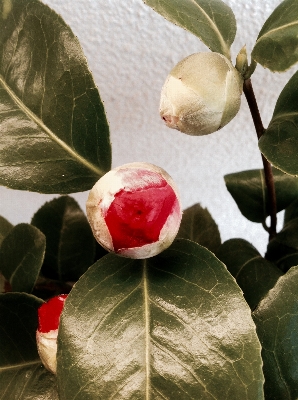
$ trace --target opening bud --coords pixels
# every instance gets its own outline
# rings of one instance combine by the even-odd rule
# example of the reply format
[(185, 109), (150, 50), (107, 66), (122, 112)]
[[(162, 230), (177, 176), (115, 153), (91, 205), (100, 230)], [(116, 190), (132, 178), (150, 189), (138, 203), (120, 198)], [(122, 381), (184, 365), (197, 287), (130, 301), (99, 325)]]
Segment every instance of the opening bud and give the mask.
[(180, 225), (182, 213), (176, 185), (170, 176), (162, 169), (154, 165), (146, 163), (130, 163), (111, 170), (98, 181), (91, 190), (86, 204), (87, 216), (95, 238), (103, 247), (122, 256), (139, 259), (151, 257), (161, 252), (171, 244), (176, 236)]
[(204, 52), (190, 55), (178, 63), (172, 70), (166, 80), (161, 92), (160, 111), (160, 115), (168, 127), (173, 128), (190, 135), (197, 135), (199, 136), (209, 134), (220, 129), (233, 119), (239, 110), (243, 84), (243, 80), (240, 74), (237, 70), (227, 58), (221, 54), (213, 52)]
[(58, 329), (60, 320), (60, 316), (63, 309), (65, 300), (68, 296), (63, 294), (52, 298), (47, 302), (41, 305), (38, 310), (38, 319), (39, 323), (37, 332), (36, 333), (37, 346), (39, 355), (44, 366), (50, 371), (56, 375), (57, 363), (56, 359), (57, 351), (57, 343)]

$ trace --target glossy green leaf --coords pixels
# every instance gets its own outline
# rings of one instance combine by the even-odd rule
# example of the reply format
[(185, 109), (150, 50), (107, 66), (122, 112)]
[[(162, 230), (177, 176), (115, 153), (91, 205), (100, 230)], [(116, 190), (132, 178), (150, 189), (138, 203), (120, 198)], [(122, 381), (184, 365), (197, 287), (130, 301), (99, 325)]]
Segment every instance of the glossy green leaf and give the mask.
[(284, 276), (280, 278), (275, 286), (261, 302), (253, 314), (254, 319), (257, 327), (257, 332), (262, 345), (262, 356), (264, 364), (265, 385), (264, 386), (266, 399), (275, 400), (290, 400), (298, 398), (298, 299), (297, 295), (298, 289), (298, 267), (293, 267)]
[(44, 257), (46, 244), (46, 239), (42, 232), (33, 226), (31, 225), (22, 223), (15, 226), (6, 237), (3, 241), (0, 251), (0, 265), (1, 271), (5, 277), (10, 283), (13, 291), (24, 292), (30, 293), (32, 290), (40, 272)]
[[(268, 208), (268, 202), (267, 191), (263, 169), (256, 169), (225, 175), (224, 179), (228, 190), (237, 204), (242, 214), (251, 221), (256, 222), (264, 222), (269, 213)], [(278, 212), (286, 208), (294, 200), (298, 197), (298, 178), (288, 175), (277, 169), (273, 168), (273, 172), (275, 183), (277, 210)]]
[(274, 166), (287, 173), (293, 175), (298, 175), (298, 98), (298, 72), (296, 72), (284, 88), (281, 93), (276, 104), (272, 118), (267, 129), (260, 139), (259, 142), (259, 148), (264, 155)]
[(3, 240), (7, 235), (13, 227), (13, 225), (7, 220), (3, 217), (0, 216), (0, 247), (1, 245)]
[(42, 304), (41, 300), (31, 295), (16, 293), (11, 293), (7, 294), (0, 294), (0, 318), (1, 322), (0, 339), (0, 400), (58, 400), (55, 378), (54, 375), (45, 370), (41, 363), (37, 350), (36, 343), (35, 334), (38, 322), (37, 315), (37, 309)]
[(281, 72), (286, 70), (298, 61), (298, 5), (297, 0), (284, 0), (273, 12), (266, 21), (259, 34), (255, 45), (252, 52), (252, 58), (266, 68), (268, 68), (272, 71), (277, 71)]
[(225, 267), (210, 251), (192, 241), (177, 239), (171, 247), (157, 256), (146, 260), (132, 260), (109, 254), (93, 265), (78, 281), (69, 295), (61, 318), (58, 339), (58, 366), (57, 375), (60, 400), (137, 399), (217, 399), (222, 400), (263, 399), (263, 380), (259, 344), (249, 308), (243, 298), (241, 291)]
[(59, 15), (38, 0), (0, 0), (0, 61), (0, 184), (15, 189), (27, 190), (48, 193), (69, 193), (87, 190), (110, 168), (111, 156), (108, 126), (103, 106), (78, 40)]
[[(275, 263), (282, 271), (286, 272), (290, 267), (298, 265), (298, 218), (291, 219), (289, 213), (286, 212), (286, 222), (283, 228), (269, 243), (267, 249), (267, 258)], [(293, 202), (293, 207), (297, 207), (298, 201)], [(292, 211), (294, 209), (291, 207)]]
[(248, 242), (242, 239), (231, 239), (223, 243), (216, 254), (219, 259), (224, 263), (229, 271), (235, 278), (238, 284), (243, 291), (246, 300), (253, 311), (260, 301), (275, 284), (278, 279), (282, 274), (280, 270), (273, 264), (262, 257), (255, 247)]
[(199, 204), (196, 204), (183, 211), (182, 219), (180, 227), (177, 236), (179, 238), (183, 238), (191, 240), (209, 249), (210, 251), (215, 252), (221, 244), (221, 240), (220, 235), (217, 224), (216, 224), (208, 210), (204, 208)]
[(67, 281), (76, 281), (87, 269), (94, 262), (95, 252), (95, 241), (89, 224), (85, 215), (75, 200), (68, 196), (62, 196), (44, 204), (33, 217), (31, 223), (42, 231), (46, 235), (47, 245), (44, 263), (42, 269), (42, 273), (47, 277)]
[(7, 369), (2, 372), (0, 371), (0, 400), (59, 400), (56, 381), (56, 377), (52, 373), (48, 371), (40, 364), (18, 368)]
[(234, 40), (236, 33), (236, 22), (234, 14), (230, 7), (220, 0), (215, 0), (211, 1), (205, 0), (143, 0), (145, 4), (151, 7), (169, 21), (189, 31), (200, 38), (212, 51), (220, 53), (230, 59), (230, 47)]

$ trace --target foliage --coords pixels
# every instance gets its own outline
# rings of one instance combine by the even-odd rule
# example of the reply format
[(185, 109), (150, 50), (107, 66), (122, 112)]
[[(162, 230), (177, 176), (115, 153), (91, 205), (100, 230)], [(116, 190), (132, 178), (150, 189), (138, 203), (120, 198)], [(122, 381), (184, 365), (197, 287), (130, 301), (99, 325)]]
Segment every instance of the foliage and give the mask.
[[(267, 129), (263, 127), (251, 85), (251, 78), (257, 63), (273, 71), (284, 71), (297, 62), (298, 4), (297, 0), (283, 0), (265, 22), (258, 36), (248, 65), (246, 52), (241, 48), (236, 63), (255, 125), (264, 162), (264, 170), (241, 171), (225, 176), (226, 185), (244, 217), (263, 226), (270, 234), (267, 251), (264, 257), (249, 243), (241, 239), (232, 239), (221, 244), (218, 227), (209, 212), (198, 203), (185, 210), (177, 238), (168, 249), (153, 257), (143, 260), (124, 258), (107, 252), (96, 243), (84, 212), (68, 194), (89, 189), (111, 168), (111, 150), (108, 124), (101, 99), (78, 40), (59, 15), (38, 0), (0, 0), (0, 184), (10, 188), (65, 195), (48, 202), (35, 213), (30, 224), (23, 223), (13, 226), (2, 216), (0, 223), (0, 399), (94, 400), (99, 399), (262, 399), (296, 399), (298, 395), (297, 313), (298, 273), (298, 170), (297, 157), (298, 73), (294, 74), (279, 96), (272, 118)], [(170, 21), (192, 32), (212, 50), (230, 58), (230, 48), (236, 34), (236, 21), (232, 10), (222, 0), (144, 0), (145, 3)], [(59, 293), (69, 293), (61, 319), (58, 335), (57, 376), (53, 375), (42, 366), (36, 347), (37, 309), (47, 299)], [(275, 230), (276, 213), (285, 209), (284, 225), (280, 233)]]

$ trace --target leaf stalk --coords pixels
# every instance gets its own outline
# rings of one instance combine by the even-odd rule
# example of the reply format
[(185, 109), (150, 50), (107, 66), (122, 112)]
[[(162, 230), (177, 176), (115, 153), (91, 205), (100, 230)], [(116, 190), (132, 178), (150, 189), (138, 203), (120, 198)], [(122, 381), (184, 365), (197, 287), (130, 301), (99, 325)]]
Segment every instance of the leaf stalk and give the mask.
[[(270, 226), (268, 227), (269, 237), (269, 241), (273, 239), (276, 235), (277, 215), (276, 196), (274, 179), (271, 165), (265, 157), (261, 153), (263, 165), (268, 198), (268, 207), (270, 219)], [(257, 135), (259, 140), (265, 131), (257, 103), (252, 84), (251, 80), (250, 78), (244, 80), (243, 90), (251, 113)]]

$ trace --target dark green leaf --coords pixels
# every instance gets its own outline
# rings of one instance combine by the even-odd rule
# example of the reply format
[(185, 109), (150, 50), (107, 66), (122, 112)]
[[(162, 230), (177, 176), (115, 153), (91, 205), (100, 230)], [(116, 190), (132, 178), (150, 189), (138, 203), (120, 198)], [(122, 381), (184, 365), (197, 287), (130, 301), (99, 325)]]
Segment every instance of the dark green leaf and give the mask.
[(210, 251), (215, 252), (221, 244), (221, 240), (220, 235), (217, 224), (215, 222), (207, 209), (203, 208), (200, 204), (196, 204), (183, 211), (182, 221), (177, 236), (179, 238), (183, 238), (191, 240), (209, 249)]
[(298, 398), (298, 325), (298, 267), (293, 267), (284, 276), (280, 278), (275, 286), (261, 302), (253, 314), (254, 319), (257, 327), (257, 332), (262, 345), (262, 356), (264, 364), (265, 385), (264, 386), (266, 399), (275, 400), (290, 400)]
[(9, 369), (8, 368), (3, 371), (0, 368), (0, 400), (59, 400), (55, 375), (48, 371), (39, 363), (29, 366), (27, 366)]
[(280, 270), (275, 265), (263, 258), (255, 248), (248, 242), (242, 239), (231, 239), (223, 243), (216, 254), (219, 259), (224, 263), (229, 271), (235, 278), (238, 284), (243, 291), (246, 300), (253, 311), (260, 301), (275, 284), (278, 279), (282, 274)]
[(54, 375), (45, 370), (41, 363), (37, 350), (36, 343), (35, 334), (38, 322), (37, 317), (37, 309), (42, 304), (41, 300), (31, 295), (16, 293), (0, 294), (0, 318), (1, 322), (0, 339), (0, 400), (58, 400), (56, 385), (56, 380)]
[(87, 190), (110, 168), (111, 157), (108, 126), (103, 106), (78, 40), (59, 15), (37, 0), (0, 0), (0, 18), (1, 22), (0, 41), (0, 149), (0, 184), (15, 189), (28, 190), (46, 193), (69, 193)]
[[(3, 240), (7, 235), (13, 227), (13, 225), (7, 220), (3, 217), (0, 216), (0, 248)], [(1, 266), (0, 268), (1, 270)]]
[[(4, 276), (3, 276), (1, 272), (0, 273), (0, 293), (1, 293), (11, 292), (12, 290), (11, 291), (11, 286), (7, 279), (6, 280)], [(0, 272), (1, 270), (1, 265), (0, 267)]]
[(286, 223), (281, 231), (269, 242), (267, 250), (267, 258), (275, 263), (282, 271), (286, 272), (290, 267), (298, 265), (298, 218), (290, 220)]
[(298, 218), (298, 198), (297, 198), (286, 208), (284, 218), (284, 225), (285, 225), (295, 219)]
[(139, 399), (218, 399), (222, 400), (263, 399), (263, 382), (259, 344), (249, 308), (243, 298), (241, 291), (222, 263), (207, 249), (191, 241), (178, 238), (171, 247), (157, 256), (147, 260), (134, 260), (122, 258), (112, 254), (103, 257), (88, 270), (75, 285), (66, 301), (60, 324), (58, 339), (58, 383), (60, 400)]
[(34, 216), (31, 223), (38, 228), (45, 234), (47, 242), (47, 246), (44, 263), (42, 271), (45, 276), (54, 279), (76, 281), (87, 269), (94, 261), (95, 251), (95, 241), (89, 224), (85, 215), (75, 200), (68, 196), (63, 196), (46, 203), (37, 212)]
[[(262, 169), (258, 170), (252, 170), (229, 174), (224, 177), (227, 188), (230, 193), (237, 204), (242, 214), (251, 221), (256, 222), (264, 222), (269, 213), (267, 189), (266, 187), (264, 173)], [(289, 206), (292, 201), (298, 197), (298, 178), (288, 175), (277, 169), (273, 168), (273, 172), (275, 183), (277, 210), (278, 212)]]
[(277, 71), (282, 72), (289, 68), (298, 61), (298, 5), (297, 0), (284, 0), (273, 12), (269, 17), (262, 28), (252, 52), (252, 58), (266, 68), (268, 68), (273, 71)]
[(46, 244), (45, 235), (32, 225), (22, 223), (15, 226), (6, 237), (3, 241), (0, 251), (0, 265), (1, 271), (5, 277), (10, 283), (13, 291), (25, 292), (30, 293), (32, 290), (40, 272), (44, 257)]
[(145, 4), (151, 7), (169, 21), (189, 31), (200, 38), (212, 51), (221, 53), (230, 59), (230, 47), (234, 40), (236, 33), (236, 22), (234, 14), (230, 7), (220, 0), (213, 0), (212, 2), (207, 0), (155, 0), (143, 0)]
[(279, 97), (274, 110), (273, 116), (267, 129), (260, 139), (259, 142), (259, 148), (264, 155), (274, 166), (287, 173), (293, 175), (298, 175), (298, 98), (298, 72), (296, 72), (284, 88)]
[(37, 351), (36, 340), (35, 336), (38, 324), (37, 310), (43, 301), (31, 295), (22, 293), (8, 293), (6, 294), (0, 294), (0, 318), (1, 322), (0, 339), (0, 362), (1, 374), (6, 368), (19, 367), (25, 367), (35, 363), (40, 363), (39, 356)]

